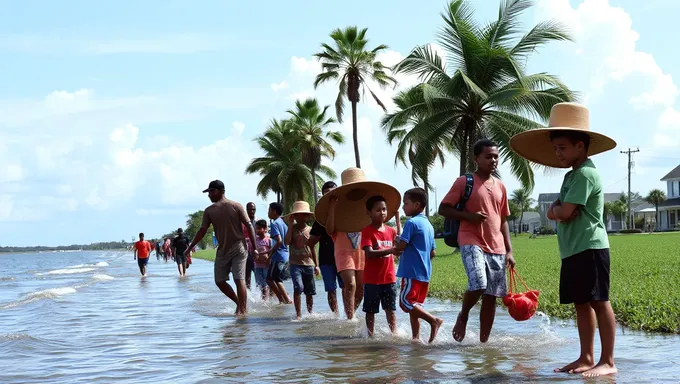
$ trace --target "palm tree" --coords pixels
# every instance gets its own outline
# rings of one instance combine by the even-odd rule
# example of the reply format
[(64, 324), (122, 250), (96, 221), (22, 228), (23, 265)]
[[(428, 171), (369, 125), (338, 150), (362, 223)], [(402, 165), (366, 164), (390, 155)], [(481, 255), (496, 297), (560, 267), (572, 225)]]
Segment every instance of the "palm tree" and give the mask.
[(289, 110), (288, 112), (291, 116), (289, 122), (293, 137), (292, 139), (297, 141), (297, 145), (301, 151), (304, 163), (310, 170), (312, 176), (313, 198), (315, 204), (318, 200), (318, 184), (316, 176), (316, 171), (321, 165), (322, 156), (333, 160), (336, 153), (330, 141), (340, 144), (344, 143), (344, 137), (341, 132), (327, 130), (330, 124), (335, 123), (334, 119), (326, 116), (328, 106), (321, 108), (317, 100), (312, 97), (302, 102), (298, 100), (295, 105), (295, 110)]
[[(311, 171), (303, 162), (302, 152), (294, 140), (295, 136), (291, 128), (291, 124), (286, 120), (281, 121), (273, 120), (270, 126), (262, 136), (256, 138), (255, 140), (264, 152), (264, 156), (252, 159), (245, 172), (249, 174), (258, 173), (263, 177), (257, 186), (257, 194), (266, 199), (269, 192), (276, 192), (278, 200), (287, 208), (296, 200), (306, 200), (306, 196), (313, 192)], [(335, 172), (328, 167), (322, 165), (316, 170), (327, 177), (336, 178)], [(317, 173), (316, 177), (320, 177)]]
[[(417, 113), (409, 114), (400, 113), (408, 110), (413, 106), (423, 102), (422, 87), (416, 86), (408, 90), (400, 92), (392, 99), (397, 107), (397, 112), (388, 114), (383, 117), (381, 125), (387, 136), (387, 140), (390, 145), (397, 141), (397, 150), (395, 156), (395, 166), (400, 162), (408, 167), (407, 160), (411, 167), (411, 176), (414, 186), (419, 186), (421, 181), (428, 195), (432, 188), (429, 182), (429, 173), (438, 160), (443, 168), (445, 161), (445, 153), (451, 149), (450, 144), (451, 138), (445, 135), (440, 136), (429, 142), (418, 142), (417, 138), (422, 137), (414, 127), (423, 127), (420, 123), (426, 116)], [(429, 217), (429, 208), (426, 213)]]
[(665, 193), (661, 190), (657, 189), (652, 189), (649, 193), (644, 199), (646, 202), (655, 206), (655, 229), (658, 230), (659, 216), (659, 205), (664, 202), (667, 198)]
[(514, 190), (511, 196), (511, 200), (516, 204), (519, 209), (520, 213), (519, 218), (519, 232), (522, 232), (523, 213), (530, 210), (535, 201), (531, 196), (531, 190), (524, 188)]
[(336, 29), (331, 32), (330, 36), (333, 41), (334, 46), (322, 42), (322, 51), (314, 55), (322, 63), (322, 71), (316, 78), (314, 84), (315, 88), (328, 81), (339, 80), (339, 89), (335, 104), (336, 114), (338, 122), (343, 123), (344, 105), (344, 99), (347, 98), (351, 104), (353, 129), (353, 139), (356, 167), (360, 168), (360, 157), (358, 145), (357, 118), (356, 106), (360, 100), (360, 96), (367, 88), (375, 101), (387, 112), (385, 106), (367, 85), (367, 81), (372, 81), (382, 88), (390, 86), (396, 87), (397, 81), (387, 73), (387, 68), (381, 62), (376, 59), (378, 54), (388, 48), (386, 45), (379, 45), (370, 51), (366, 49), (368, 41), (366, 37), (367, 29), (358, 30), (356, 26), (348, 26), (344, 30)]
[(525, 187), (532, 189), (534, 184), (534, 175), (529, 161), (521, 157), (510, 149), (509, 140), (515, 134), (542, 126), (532, 118), (547, 121), (552, 107), (555, 103), (574, 100), (575, 94), (555, 76), (546, 73), (526, 74), (527, 60), (536, 49), (552, 41), (571, 40), (561, 25), (553, 21), (541, 22), (520, 37), (521, 13), (532, 5), (528, 0), (509, 0), (501, 3), (497, 20), (485, 26), (480, 25), (473, 20), (473, 10), (466, 0), (452, 0), (442, 15), (444, 25), (438, 35), (438, 42), (446, 51), (447, 61), (451, 67), (445, 66), (441, 57), (428, 45), (416, 47), (404, 60), (395, 66), (395, 72), (417, 74), (423, 82), (423, 103), (401, 113), (405, 114), (418, 113), (428, 117), (419, 123), (422, 136), (418, 138), (418, 142), (427, 142), (443, 135), (450, 136), (456, 153), (460, 159), (460, 175), (474, 170), (470, 154), (472, 147), (477, 140), (485, 137), (491, 139), (498, 144), (503, 161), (510, 163), (511, 173), (520, 180)]

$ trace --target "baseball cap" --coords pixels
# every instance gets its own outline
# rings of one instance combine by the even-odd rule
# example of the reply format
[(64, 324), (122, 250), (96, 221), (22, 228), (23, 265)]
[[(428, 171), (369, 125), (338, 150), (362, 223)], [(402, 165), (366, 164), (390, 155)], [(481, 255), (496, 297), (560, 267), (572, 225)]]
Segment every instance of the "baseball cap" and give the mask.
[(203, 193), (205, 193), (212, 189), (214, 189), (224, 191), (225, 189), (224, 183), (222, 181), (218, 180), (215, 180), (210, 182), (208, 188), (203, 191)]

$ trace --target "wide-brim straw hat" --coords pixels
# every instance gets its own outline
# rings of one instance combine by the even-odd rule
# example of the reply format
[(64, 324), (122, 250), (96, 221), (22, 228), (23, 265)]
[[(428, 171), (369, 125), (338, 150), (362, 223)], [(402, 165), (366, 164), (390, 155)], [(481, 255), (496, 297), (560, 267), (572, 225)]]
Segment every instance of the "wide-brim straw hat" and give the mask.
[(342, 185), (325, 194), (318, 202), (315, 208), (316, 221), (325, 227), (331, 198), (338, 197), (335, 215), (335, 230), (341, 232), (358, 232), (372, 222), (366, 211), (366, 201), (373, 196), (379, 195), (385, 198), (388, 215), (386, 221), (391, 219), (401, 204), (401, 195), (397, 189), (387, 184), (374, 181), (367, 181), (364, 172), (358, 168), (349, 168), (341, 173)]
[(603, 134), (590, 130), (589, 121), (589, 111), (585, 106), (575, 103), (557, 103), (552, 107), (548, 128), (533, 129), (513, 136), (510, 141), (511, 148), (521, 156), (533, 162), (550, 167), (561, 168), (568, 168), (559, 163), (550, 139), (550, 133), (557, 130), (576, 131), (585, 133), (591, 138), (587, 155), (591, 156), (614, 149), (617, 144), (613, 139)]
[(293, 205), (291, 212), (290, 212), (285, 216), (288, 216), (298, 214), (306, 214), (312, 216), (315, 214), (311, 211), (309, 203), (305, 201), (296, 201)]

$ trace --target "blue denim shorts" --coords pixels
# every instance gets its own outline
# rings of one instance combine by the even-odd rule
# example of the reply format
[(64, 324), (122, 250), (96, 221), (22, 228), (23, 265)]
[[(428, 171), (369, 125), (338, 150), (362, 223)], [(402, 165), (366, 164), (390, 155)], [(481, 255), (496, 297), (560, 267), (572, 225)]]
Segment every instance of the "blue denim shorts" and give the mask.
[(268, 268), (266, 267), (255, 267), (254, 270), (256, 284), (259, 288), (263, 288), (267, 286), (266, 280), (268, 272)]
[(336, 291), (339, 285), (340, 289), (344, 288), (344, 284), (342, 279), (337, 270), (335, 264), (330, 265), (321, 265), (320, 270), (323, 278), (325, 290), (327, 292)]
[(291, 279), (293, 283), (294, 293), (297, 294), (303, 293), (308, 296), (316, 294), (315, 283), (314, 271), (314, 267), (312, 266), (290, 265), (290, 269)]

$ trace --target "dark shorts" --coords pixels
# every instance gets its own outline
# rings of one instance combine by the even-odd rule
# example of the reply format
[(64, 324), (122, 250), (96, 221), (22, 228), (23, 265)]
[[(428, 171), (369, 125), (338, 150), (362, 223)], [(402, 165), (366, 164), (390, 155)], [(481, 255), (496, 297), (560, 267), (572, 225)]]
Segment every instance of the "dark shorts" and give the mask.
[(178, 265), (182, 264), (186, 264), (187, 259), (183, 252), (177, 251), (177, 253), (175, 257), (175, 261)]
[(148, 257), (146, 258), (137, 258), (138, 266), (143, 267), (141, 266), (146, 266), (148, 263)]
[(609, 249), (591, 249), (566, 258), (562, 260), (560, 275), (560, 304), (584, 304), (593, 301), (609, 301), (610, 275), (610, 256)]
[(363, 311), (367, 313), (380, 313), (380, 306), (381, 304), (384, 311), (396, 311), (397, 292), (396, 283), (392, 283), (390, 284), (364, 284), (364, 294)]
[(338, 286), (342, 289), (344, 288), (344, 284), (341, 277), (337, 271), (337, 267), (333, 264), (326, 265), (321, 265), (320, 270), (324, 283), (324, 287), (326, 292), (331, 292), (337, 290)]
[(271, 261), (270, 264), (267, 275), (267, 279), (278, 283), (283, 282), (286, 272), (285, 274), (286, 263), (281, 261)]
[(294, 293), (299, 294), (303, 293), (308, 296), (315, 295), (316, 293), (315, 284), (314, 267), (312, 266), (290, 265), (290, 271), (291, 279), (293, 283)]

